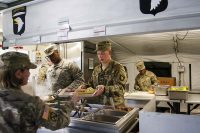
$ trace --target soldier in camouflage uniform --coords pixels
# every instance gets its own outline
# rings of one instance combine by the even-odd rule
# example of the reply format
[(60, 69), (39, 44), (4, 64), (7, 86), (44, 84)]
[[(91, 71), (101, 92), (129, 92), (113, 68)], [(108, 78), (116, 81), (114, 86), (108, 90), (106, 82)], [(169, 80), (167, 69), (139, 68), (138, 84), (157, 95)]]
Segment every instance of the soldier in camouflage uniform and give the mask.
[(63, 106), (56, 110), (51, 108), (43, 102), (40, 98), (35, 96), (31, 96), (25, 93), (21, 90), (21, 86), (26, 85), (28, 81), (28, 78), (30, 75), (29, 69), (35, 69), (36, 65), (30, 62), (28, 55), (22, 53), (16, 52), (8, 52), (1, 55), (0, 72), (0, 133), (36, 133), (37, 129), (41, 126), (43, 126), (52, 130), (56, 130), (57, 129), (67, 127), (70, 122), (70, 115), (71, 111), (75, 103), (80, 99), (75, 95), (72, 100), (67, 103)]
[(77, 64), (61, 58), (59, 52), (58, 54), (57, 46), (55, 45), (50, 45), (50, 46), (46, 48), (44, 52), (45, 52), (46, 56), (50, 59), (53, 64), (48, 70), (47, 73), (47, 81), (48, 79), (52, 87), (50, 87), (53, 93), (53, 94), (59, 92), (59, 95), (61, 95), (65, 93), (66, 92), (74, 91), (76, 89), (82, 84), (84, 83), (83, 74)]
[(99, 103), (108, 105), (112, 105), (110, 98), (112, 98), (113, 101), (115, 106), (124, 106), (124, 101), (125, 85), (127, 81), (127, 77), (126, 72), (123, 66), (119, 63), (111, 59), (111, 43), (107, 41), (102, 41), (104, 42), (99, 42), (97, 45), (97, 55), (99, 59), (100, 63), (99, 65), (95, 67), (90, 80), (87, 86), (85, 87), (92, 87), (97, 90), (96, 91), (94, 94), (94, 96), (99, 96)]
[(143, 91), (148, 91), (153, 89), (152, 86), (154, 85), (158, 85), (157, 77), (156, 76), (153, 72), (146, 70), (145, 66), (143, 61), (138, 61), (136, 64), (137, 69), (139, 72), (140, 73), (136, 76), (135, 81), (134, 89), (136, 90)]

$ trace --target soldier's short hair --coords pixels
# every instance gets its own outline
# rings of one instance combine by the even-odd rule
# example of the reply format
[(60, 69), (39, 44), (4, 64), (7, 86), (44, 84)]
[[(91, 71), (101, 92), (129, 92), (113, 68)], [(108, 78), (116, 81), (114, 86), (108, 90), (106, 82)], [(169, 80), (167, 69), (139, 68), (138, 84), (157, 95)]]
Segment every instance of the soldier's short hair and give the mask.
[(111, 50), (111, 43), (108, 41), (104, 41), (97, 43), (96, 47), (96, 51), (102, 51)]

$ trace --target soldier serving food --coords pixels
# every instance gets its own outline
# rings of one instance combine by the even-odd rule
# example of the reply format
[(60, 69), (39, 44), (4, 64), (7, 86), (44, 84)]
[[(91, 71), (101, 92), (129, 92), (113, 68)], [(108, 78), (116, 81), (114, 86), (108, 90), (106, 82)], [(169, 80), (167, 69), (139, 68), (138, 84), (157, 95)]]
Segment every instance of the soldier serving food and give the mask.
[(123, 66), (119, 63), (115, 61), (111, 58), (111, 43), (108, 41), (102, 41), (97, 44), (96, 47), (97, 54), (100, 64), (95, 67), (92, 74), (91, 78), (88, 83), (89, 84), (80, 87), (79, 91), (80, 91), (89, 87), (91, 87), (96, 90), (95, 91), (93, 95), (94, 97), (98, 97), (98, 101), (99, 100), (97, 103), (103, 104), (110, 105), (114, 104), (114, 106), (124, 106), (124, 101), (125, 85), (127, 81), (127, 75), (125, 70)]
[(52, 65), (51, 65), (47, 71), (47, 79), (50, 84), (50, 89), (52, 90), (53, 94), (59, 92), (59, 95), (61, 95), (65, 93), (65, 92), (69, 92), (73, 91), (79, 87), (80, 85), (84, 83), (83, 74), (82, 72), (76, 63), (72, 62), (69, 61), (61, 58), (56, 45), (54, 44), (52, 44), (45, 49), (44, 52), (45, 53), (47, 58), (54, 64)]
[(153, 72), (146, 70), (146, 68), (143, 61), (142, 62), (141, 60), (137, 62), (136, 65), (137, 69), (139, 72), (140, 73), (136, 76), (135, 81), (134, 89), (136, 90), (143, 91), (149, 91), (149, 92), (153, 91), (153, 86), (157, 86), (158, 85), (158, 81), (156, 76)]

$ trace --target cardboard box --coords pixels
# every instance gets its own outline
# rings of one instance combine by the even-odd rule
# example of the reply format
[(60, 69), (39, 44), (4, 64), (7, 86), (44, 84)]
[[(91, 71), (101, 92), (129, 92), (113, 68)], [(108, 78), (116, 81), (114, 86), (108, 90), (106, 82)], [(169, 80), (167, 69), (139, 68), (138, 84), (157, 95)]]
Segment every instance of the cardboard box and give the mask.
[(165, 85), (176, 86), (176, 78), (174, 77), (157, 77), (158, 81), (160, 85)]

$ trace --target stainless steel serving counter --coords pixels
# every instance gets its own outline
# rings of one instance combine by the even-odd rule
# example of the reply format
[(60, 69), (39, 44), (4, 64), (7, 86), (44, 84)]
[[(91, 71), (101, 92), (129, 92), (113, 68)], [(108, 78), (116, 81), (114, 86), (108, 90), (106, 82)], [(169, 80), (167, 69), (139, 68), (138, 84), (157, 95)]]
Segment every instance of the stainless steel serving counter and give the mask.
[(77, 114), (73, 111), (72, 110), (71, 117), (71, 121), (68, 127), (59, 130), (53, 131), (49, 130), (45, 128), (38, 129), (37, 133), (58, 133), (62, 132), (67, 133), (98, 133), (102, 132), (107, 133), (127, 133), (131, 131), (138, 123), (139, 108), (129, 108), (129, 112), (125, 111), (117, 110), (113, 110), (111, 107), (97, 104), (90, 104), (90, 107), (84, 107), (86, 111), (85, 113), (82, 112), (78, 117), (73, 114)]
[(187, 113), (190, 114), (192, 110), (193, 110), (200, 106), (200, 92), (192, 92), (192, 91), (188, 93), (188, 99), (186, 100), (170, 100), (168, 96), (156, 96), (153, 94), (148, 94), (148, 92), (142, 92), (134, 91), (136, 92), (129, 93), (125, 93), (125, 97), (127, 106), (133, 106), (137, 107), (142, 108), (152, 99), (155, 97), (156, 102), (166, 102), (171, 109), (176, 113), (181, 113), (180, 110), (180, 103), (186, 103), (187, 105)]
[(135, 91), (133, 92), (127, 93), (126, 92), (124, 96), (126, 101), (126, 106), (132, 107), (143, 108), (151, 99), (155, 97), (155, 96), (154, 94), (150, 94), (147, 92), (139, 91)]
[(50, 129), (42, 128), (38, 129), (37, 133), (94, 133), (96, 132), (92, 132), (88, 130), (78, 129), (73, 128), (69, 126), (70, 127), (68, 127), (54, 131), (48, 130)]
[(129, 112), (123, 113), (125, 112), (111, 110), (107, 110), (105, 109), (97, 111), (99, 112), (92, 113), (88, 115), (81, 118), (75, 118), (71, 120), (70, 126), (76, 129), (80, 129), (87, 130), (98, 133), (100, 132), (109, 133), (125, 133), (131, 129), (129, 128), (133, 128), (138, 122), (137, 117), (138, 119), (138, 113), (139, 109), (137, 108), (135, 108)]

